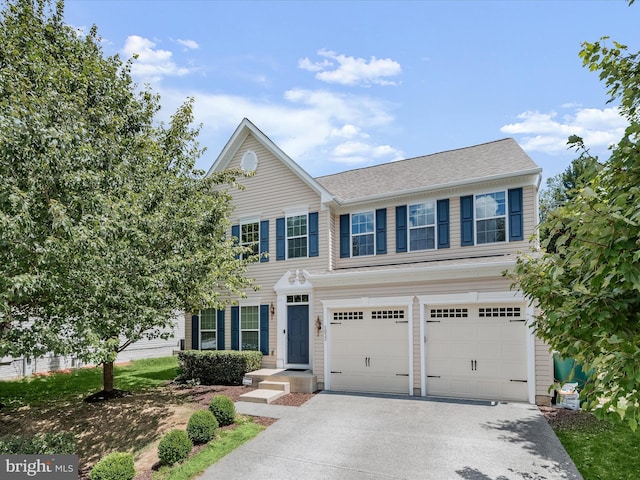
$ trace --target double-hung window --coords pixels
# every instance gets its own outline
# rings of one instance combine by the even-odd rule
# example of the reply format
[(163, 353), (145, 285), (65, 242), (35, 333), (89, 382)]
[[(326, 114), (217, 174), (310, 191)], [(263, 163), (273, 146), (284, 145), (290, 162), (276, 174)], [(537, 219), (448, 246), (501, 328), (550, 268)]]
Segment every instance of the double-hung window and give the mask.
[(209, 309), (201, 310), (199, 315), (200, 319), (200, 350), (217, 350), (217, 310), (210, 308)]
[(410, 251), (430, 249), (434, 249), (436, 244), (436, 221), (435, 202), (432, 201), (413, 205), (409, 205), (408, 209), (409, 223), (409, 247)]
[(374, 255), (375, 247), (375, 227), (374, 212), (372, 211), (367, 212), (352, 214), (351, 219), (351, 234), (352, 256), (357, 256)]
[(506, 196), (504, 191), (475, 195), (476, 244), (481, 244), (501, 242), (506, 241)]
[(259, 341), (259, 329), (260, 325), (259, 318), (259, 306), (244, 306), (240, 307), (240, 350), (260, 350)]
[(287, 258), (299, 258), (308, 256), (308, 216), (306, 215), (301, 215), (291, 216), (286, 218), (287, 238)]
[(259, 222), (253, 222), (249, 223), (245, 223), (241, 224), (240, 241), (241, 246), (251, 249), (242, 255), (246, 258), (260, 254), (259, 253), (260, 238), (259, 227)]

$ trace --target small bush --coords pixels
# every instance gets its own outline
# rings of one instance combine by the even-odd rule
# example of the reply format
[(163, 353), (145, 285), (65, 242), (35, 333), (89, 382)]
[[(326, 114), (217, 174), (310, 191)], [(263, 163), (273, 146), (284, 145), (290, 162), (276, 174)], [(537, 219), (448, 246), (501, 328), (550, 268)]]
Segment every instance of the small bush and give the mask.
[(238, 351), (230, 350), (208, 351), (197, 351), (191, 350), (178, 352), (178, 361), (181, 373), (180, 378), (181, 382), (196, 381), (203, 385), (241, 385), (243, 377), (246, 373), (260, 369), (263, 355), (260, 351)]
[(235, 406), (232, 400), (228, 396), (222, 395), (218, 395), (213, 397), (209, 405), (209, 409), (217, 419), (219, 426), (225, 426), (233, 424), (235, 419)]
[(7, 436), (0, 439), (0, 454), (26, 454), (41, 455), (64, 454), (76, 454), (76, 440), (75, 435), (69, 432), (63, 432), (61, 433), (48, 433), (31, 436)]
[(158, 455), (161, 463), (169, 466), (182, 461), (186, 459), (193, 448), (193, 444), (184, 430), (175, 429), (168, 432), (161, 440), (158, 446)]
[(187, 432), (188, 436), (194, 444), (208, 443), (214, 436), (215, 432), (219, 425), (217, 419), (211, 411), (207, 410), (201, 410), (193, 413), (190, 418), (187, 427)]
[(135, 471), (133, 455), (131, 453), (113, 452), (100, 460), (92, 469), (90, 475), (90, 480), (132, 480), (135, 476)]

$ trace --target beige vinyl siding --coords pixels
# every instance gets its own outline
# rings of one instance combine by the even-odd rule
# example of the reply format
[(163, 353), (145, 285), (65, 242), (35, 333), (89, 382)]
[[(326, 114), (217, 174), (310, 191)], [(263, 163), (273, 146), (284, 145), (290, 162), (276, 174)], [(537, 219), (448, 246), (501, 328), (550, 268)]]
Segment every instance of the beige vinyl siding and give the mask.
[[(535, 187), (527, 186), (523, 188), (523, 198), (524, 220), (523, 224), (524, 236), (524, 241), (504, 242), (462, 247), (460, 235), (460, 196), (449, 197), (450, 248), (402, 252), (396, 254), (396, 206), (407, 205), (418, 203), (425, 200), (436, 200), (446, 198), (441, 196), (410, 199), (387, 207), (387, 254), (347, 258), (340, 258), (339, 251), (340, 246), (339, 229), (339, 214), (334, 215), (333, 221), (335, 226), (334, 248), (336, 252), (336, 268), (340, 269), (376, 265), (386, 265), (465, 258), (511, 254), (526, 250), (529, 246), (529, 239), (534, 234), (537, 223), (535, 204), (537, 200)], [(379, 205), (374, 205), (369, 210), (383, 208)], [(367, 208), (360, 208), (356, 211), (365, 211)], [(495, 187), (497, 192), (502, 187)]]
[[(535, 342), (536, 384), (536, 397), (548, 398), (553, 395), (549, 391), (549, 387), (554, 383), (554, 370), (553, 359), (549, 347), (545, 342), (538, 338), (537, 337)], [(544, 403), (537, 400), (536, 403)]]

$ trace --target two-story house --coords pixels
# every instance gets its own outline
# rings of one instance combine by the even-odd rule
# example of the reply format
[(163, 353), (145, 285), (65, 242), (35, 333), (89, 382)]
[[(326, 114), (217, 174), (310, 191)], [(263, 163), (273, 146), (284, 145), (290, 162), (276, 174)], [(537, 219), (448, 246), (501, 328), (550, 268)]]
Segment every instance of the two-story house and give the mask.
[(230, 234), (257, 253), (269, 254), (251, 266), (249, 274), (262, 287), (223, 311), (192, 312), (186, 327), (187, 349), (261, 349), (265, 368), (310, 369), (317, 377), (318, 387), (329, 390), (440, 396), (547, 403), (553, 373), (549, 350), (529, 328), (534, 312), (521, 293), (512, 290), (502, 272), (514, 266), (517, 252), (526, 249), (537, 222), (537, 192), (542, 172), (512, 138), (316, 178), (311, 177), (251, 122), (244, 118), (209, 171), (239, 168), (256, 174), (243, 180), (246, 190), (232, 192), (235, 207)]

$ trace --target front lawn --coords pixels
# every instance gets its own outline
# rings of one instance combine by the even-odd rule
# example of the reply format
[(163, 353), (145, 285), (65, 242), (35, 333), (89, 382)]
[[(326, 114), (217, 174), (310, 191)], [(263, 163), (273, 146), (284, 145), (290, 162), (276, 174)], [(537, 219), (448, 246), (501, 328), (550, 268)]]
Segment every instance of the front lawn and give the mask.
[(627, 425), (613, 425), (597, 419), (592, 415), (585, 412), (560, 410), (555, 418), (548, 418), (553, 429), (585, 480), (635, 480), (639, 478), (640, 466), (640, 431), (632, 432)]

